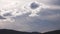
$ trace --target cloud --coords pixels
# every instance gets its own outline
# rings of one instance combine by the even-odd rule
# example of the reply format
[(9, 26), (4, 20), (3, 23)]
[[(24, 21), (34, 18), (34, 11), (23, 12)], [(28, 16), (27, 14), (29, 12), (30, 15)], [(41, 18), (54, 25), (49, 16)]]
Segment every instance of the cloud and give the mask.
[[(26, 14), (26, 13), (31, 13), (31, 15), (28, 15), (33, 17), (33, 16), (39, 16), (37, 15), (38, 12), (41, 12), (39, 10), (41, 10), (43, 8), (43, 9), (50, 8), (50, 9), (60, 9), (59, 7), (60, 7), (60, 6), (59, 7), (56, 7), (56, 6), (51, 6), (51, 7), (44, 4), (43, 3), (39, 3), (35, 1), (36, 3), (39, 4), (40, 7), (35, 10), (31, 9), (31, 7), (29, 7), (29, 5), (31, 3), (31, 1), (26, 0), (24, 3), (26, 3), (24, 4), (21, 2), (21, 5), (20, 2), (17, 1), (10, 1), (10, 3), (9, 3), (10, 5), (8, 5), (10, 7), (10, 5), (16, 6), (11, 8), (8, 8), (6, 7), (7, 9), (5, 9), (4, 8), (1, 10), (1, 15), (6, 14), (6, 13), (10, 13), (11, 14), (11, 17), (21, 16), (20, 15)], [(0, 2), (3, 3), (3, 1)], [(21, 8), (18, 8), (18, 7), (21, 7)], [(34, 2), (33, 0), (32, 2)], [(27, 3), (29, 3), (28, 5)], [(25, 7), (24, 9), (23, 7)], [(41, 0), (44, 1), (44, 0)], [(26, 4), (27, 4), (27, 7)], [(6, 2), (4, 1), (6, 3)], [(16, 4), (16, 3), (18, 3)], [(53, 7), (51, 8), (51, 7)], [(6, 16), (6, 17), (8, 17)], [(49, 0), (50, 1), (50, 0)], [(7, 2), (8, 3), (8, 2)], [(30, 3), (29, 3), (30, 2)], [(11, 4), (10, 3), (11, 3)], [(22, 5), (23, 5), (23, 6)], [(22, 6), (22, 7), (21, 6)], [(5, 17), (5, 16), (4, 16)], [(10, 16), (9, 17), (10, 17)]]
[[(31, 3), (31, 1), (26, 0), (23, 4), (21, 1), (24, 1), (22, 0), (19, 2), (19, 1), (8, 1), (8, 2), (5, 1), (1, 1), (1, 4), (3, 4), (2, 6), (5, 6), (6, 7), (1, 9), (1, 12), (0, 12), (1, 14), (0, 15), (3, 16), (4, 18), (9, 18), (9, 19), (13, 17), (19, 16), (27, 13), (31, 13), (29, 16), (35, 17), (34, 16), (37, 16), (37, 13), (41, 11), (38, 11), (40, 9), (41, 10), (41, 8), (48, 8), (48, 7), (45, 7), (45, 5), (42, 5), (42, 2), (41, 5), (39, 5), (40, 7), (34, 10), (33, 9), (31, 9), (31, 7), (29, 7), (29, 5)], [(4, 5), (4, 3), (10, 3), (6, 6)], [(39, 4), (38, 2), (35, 1), (36, 3)], [(13, 5), (11, 9), (11, 5)], [(29, 3), (26, 5), (26, 3)], [(34, 2), (33, 0), (32, 2)], [(20, 2), (22, 3), (20, 4)], [(18, 7), (20, 7), (19, 9)], [(16, 3), (18, 3), (16, 4)], [(24, 5), (22, 6), (22, 5)], [(14, 6), (16, 6), (14, 7)], [(25, 7), (23, 8), (23, 7)], [(7, 15), (7, 14), (9, 14)], [(8, 7), (8, 8), (7, 8)], [(7, 9), (6, 8), (7, 8)]]
[[(37, 17), (28, 17), (28, 14), (22, 15), (23, 16), (18, 16), (15, 18), (13, 19), (16, 19), (16, 22), (11, 22), (13, 23), (8, 24), (5, 26), (4, 27), (4, 28), (9, 29), (11, 29), (21, 31), (25, 31), (30, 32), (35, 31), (44, 33), (45, 32), (55, 30), (59, 30), (60, 28), (60, 22), (59, 24), (60, 20), (59, 17), (60, 19), (60, 10), (54, 10), (48, 9), (44, 9), (39, 13), (41, 14)], [(10, 26), (7, 26), (8, 25)]]
[(5, 18), (1, 16), (0, 15), (0, 19), (7, 19)]
[[(60, 26), (59, 28), (60, 24), (59, 26), (60, 22), (59, 24), (60, 20), (59, 17), (60, 19), (60, 10), (54, 10), (48, 9), (44, 9), (38, 14), (41, 14), (37, 17), (27, 17), (26, 15), (24, 16), (25, 15), (17, 17), (16, 16), (17, 22), (16, 20), (16, 24), (24, 24), (22, 25), (18, 25), (21, 26), (29, 26), (25, 28), (28, 30), (25, 30), (21, 29), (21, 31), (25, 31), (30, 32), (28, 31), (32, 32), (30, 31), (36, 31), (44, 33), (45, 32), (55, 30), (59, 30)], [(18, 30), (17, 27), (16, 30)], [(19, 27), (22, 28), (24, 27)], [(22, 20), (23, 20), (23, 21), (22, 22)], [(29, 27), (29, 28), (28, 29), (28, 27)]]
[(60, 5), (60, 0), (36, 0), (39, 2), (44, 3), (50, 5)]
[[(59, 20), (60, 16), (60, 9), (56, 9), (56, 7), (54, 10), (55, 5), (53, 5), (54, 7), (53, 8), (49, 8), (45, 9), (43, 7), (40, 11), (39, 9), (38, 12), (36, 10), (37, 14), (38, 15), (40, 16), (29, 17), (30, 13), (31, 15), (32, 10), (30, 11), (26, 9), (25, 8), (25, 11), (23, 7), (22, 9), (17, 7), (15, 8), (13, 8), (6, 10), (5, 9), (0, 12), (3, 14), (0, 14), (2, 16), (0, 18), (3, 17), (7, 18), (6, 21), (0, 21), (0, 28), (2, 29), (6, 28), (4, 29), (10, 29), (22, 31), (33, 32), (31, 31), (43, 32), (41, 33), (49, 31), (54, 30), (60, 29), (60, 18)], [(45, 2), (48, 3), (46, 2), (50, 3), (48, 2), (53, 2), (55, 0), (40, 0)], [(8, 20), (14, 21), (15, 19), (15, 22), (11, 22)], [(53, 4), (54, 3), (52, 3), (52, 4)], [(52, 6), (52, 5), (51, 4), (51, 6)], [(34, 13), (34, 12), (33, 11), (33, 13)], [(7, 16), (7, 14), (8, 14), (8, 15)], [(5, 16), (4, 17), (4, 15), (5, 15)]]

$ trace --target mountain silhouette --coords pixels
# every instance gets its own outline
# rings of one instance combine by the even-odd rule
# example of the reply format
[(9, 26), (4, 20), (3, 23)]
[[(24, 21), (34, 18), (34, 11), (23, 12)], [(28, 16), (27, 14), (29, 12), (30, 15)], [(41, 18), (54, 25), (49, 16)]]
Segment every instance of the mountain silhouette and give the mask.
[(43, 33), (44, 34), (60, 34), (60, 30), (54, 30), (56, 31), (51, 31)]
[(7, 29), (0, 29), (0, 34), (41, 34), (37, 32), (25, 32), (13, 30)]
[(0, 29), (0, 34), (60, 34), (60, 30), (51, 31), (43, 33), (37, 32), (25, 32), (19, 31), (8, 29)]

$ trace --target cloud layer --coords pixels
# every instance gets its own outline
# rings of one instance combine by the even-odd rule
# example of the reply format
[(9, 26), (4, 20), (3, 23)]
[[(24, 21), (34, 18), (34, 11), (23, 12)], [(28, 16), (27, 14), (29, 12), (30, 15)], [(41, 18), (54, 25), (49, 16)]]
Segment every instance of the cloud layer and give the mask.
[[(43, 33), (43, 32), (51, 31), (51, 30), (57, 30), (58, 29), (58, 30), (60, 29), (60, 19), (59, 19), (60, 18), (60, 9), (59, 9), (58, 8), (56, 9), (56, 5), (58, 5), (57, 7), (60, 7), (59, 5), (59, 0), (40, 0), (40, 2), (42, 2), (42, 3), (46, 3), (47, 5), (52, 6), (52, 7), (49, 8), (46, 8), (44, 9), (44, 8), (41, 8), (41, 10), (39, 9), (38, 12), (36, 11), (38, 16), (39, 15), (39, 16), (29, 17), (30, 14), (31, 14), (32, 10), (30, 11), (27, 9), (24, 10), (24, 8), (21, 9), (21, 8), (16, 7), (16, 8), (8, 9), (8, 10), (2, 10), (0, 11), (2, 13), (0, 14), (1, 16), (0, 16), (0, 19), (3, 19), (3, 17), (8, 18), (6, 20), (8, 20), (8, 21), (0, 21), (0, 29), (3, 29), (6, 28), (7, 29), (19, 30), (19, 31), (27, 31), (27, 32), (37, 31), (37, 32), (42, 32)], [(11, 17), (11, 21), (13, 20), (13, 21), (15, 20), (15, 22), (11, 22), (9, 21)], [(55, 5), (55, 3), (57, 4)], [(20, 6), (20, 7), (22, 7)], [(52, 8), (52, 7), (54, 7)], [(26, 0), (27, 1), (27, 0)], [(39, 0), (38, 1), (39, 1)], [(29, 1), (30, 2), (30, 1)], [(44, 6), (45, 7), (45, 6)], [(28, 8), (28, 7), (27, 7)], [(17, 9), (16, 8), (17, 8)], [(55, 9), (54, 9), (55, 8)], [(33, 12), (34, 13), (34, 12)], [(14, 19), (14, 20), (13, 19)]]

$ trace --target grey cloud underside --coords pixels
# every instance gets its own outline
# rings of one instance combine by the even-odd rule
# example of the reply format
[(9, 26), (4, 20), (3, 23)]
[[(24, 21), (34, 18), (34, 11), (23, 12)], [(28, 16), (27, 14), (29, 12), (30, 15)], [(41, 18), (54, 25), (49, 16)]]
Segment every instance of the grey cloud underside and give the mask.
[(50, 5), (59, 5), (60, 7), (60, 0), (40, 0), (42, 1), (39, 0), (39, 2), (40, 2)]
[(60, 15), (60, 10), (59, 9), (55, 10), (49, 9), (45, 9), (41, 11), (40, 14), (41, 16), (45, 16), (54, 15)]
[(0, 19), (7, 19), (5, 18), (1, 16), (0, 15)]
[(39, 7), (40, 6), (36, 3), (35, 2), (31, 3), (31, 7), (30, 5), (31, 9), (35, 9)]
[[(51, 30), (59, 30), (60, 29), (60, 19), (59, 18), (60, 18), (60, 12), (59, 12), (60, 10), (51, 10), (51, 9), (44, 9), (40, 12), (40, 15), (38, 17), (29, 17), (27, 16), (28, 14), (16, 17), (18, 17), (14, 18), (14, 19), (16, 19), (16, 22), (15, 23), (9, 24), (9, 26), (5, 26), (4, 28), (7, 28), (7, 29), (14, 29), (14, 30), (19, 30), (19, 31), (27, 31), (27, 32), (38, 31), (38, 32), (42, 32), (43, 33), (43, 32), (51, 31)], [(8, 25), (8, 24), (7, 25)]]
[(13, 16), (9, 13), (7, 13), (2, 16)]

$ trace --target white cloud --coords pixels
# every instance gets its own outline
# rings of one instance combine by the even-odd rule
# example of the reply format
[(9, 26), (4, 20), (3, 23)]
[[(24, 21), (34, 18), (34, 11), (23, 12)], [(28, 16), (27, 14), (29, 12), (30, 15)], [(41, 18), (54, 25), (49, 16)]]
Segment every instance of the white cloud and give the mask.
[[(41, 10), (41, 8), (49, 8), (42, 5), (42, 3), (39, 3), (35, 1), (35, 0), (31, 1), (30, 0), (26, 0), (26, 1), (20, 0), (20, 1), (16, 0), (15, 1), (14, 0), (12, 1), (12, 0), (9, 0), (9, 1), (6, 0), (6, 1), (3, 0), (3, 1), (1, 0), (0, 4), (1, 3), (1, 5), (0, 8), (3, 8), (1, 9), (0, 15), (3, 16), (4, 18), (9, 18), (10, 19), (11, 17), (16, 17), (16, 16), (19, 16), (27, 13), (31, 13), (29, 16), (32, 16), (33, 17), (33, 16), (37, 16), (37, 13), (40, 12), (39, 10)], [(35, 1), (36, 3), (40, 5), (40, 7), (34, 10), (33, 10), (29, 6), (30, 3)], [(4, 16), (4, 14), (9, 13), (11, 14), (11, 16)], [(1, 7), (2, 5), (3, 7)], [(7, 3), (9, 3), (7, 4)], [(18, 7), (20, 7), (18, 8)], [(24, 7), (26, 7), (24, 8)], [(7, 1), (7, 2), (6, 1)]]
[[(0, 8), (2, 8), (0, 14), (2, 16), (6, 18), (7, 18), (11, 19), (9, 18), (14, 17), (22, 15), (28, 13), (32, 13), (28, 16), (30, 17), (39, 16), (36, 14), (40, 12), (42, 8), (45, 9), (47, 8), (52, 9), (60, 9), (60, 5), (58, 8), (58, 6), (50, 5), (46, 5), (42, 3), (37, 2), (37, 0), (36, 1), (34, 0), (25, 0), (27, 1), (19, 0), (21, 1), (17, 0), (9, 0), (8, 2), (4, 1), (4, 0), (0, 2), (1, 4)], [(33, 10), (33, 9), (30, 8), (30, 4), (35, 1), (38, 5), (39, 3), (39, 7), (38, 8)], [(3, 15), (7, 13), (10, 13), (12, 15), (10, 16), (5, 16)], [(7, 3), (9, 4), (7, 5), (6, 3)], [(43, 1), (45, 0), (41, 0)], [(51, 0), (47, 0), (49, 1)], [(6, 4), (7, 6), (5, 6)], [(23, 4), (23, 2), (24, 2), (24, 3)], [(2, 6), (4, 7), (1, 7)], [(11, 6), (12, 6), (12, 7), (11, 8)]]

